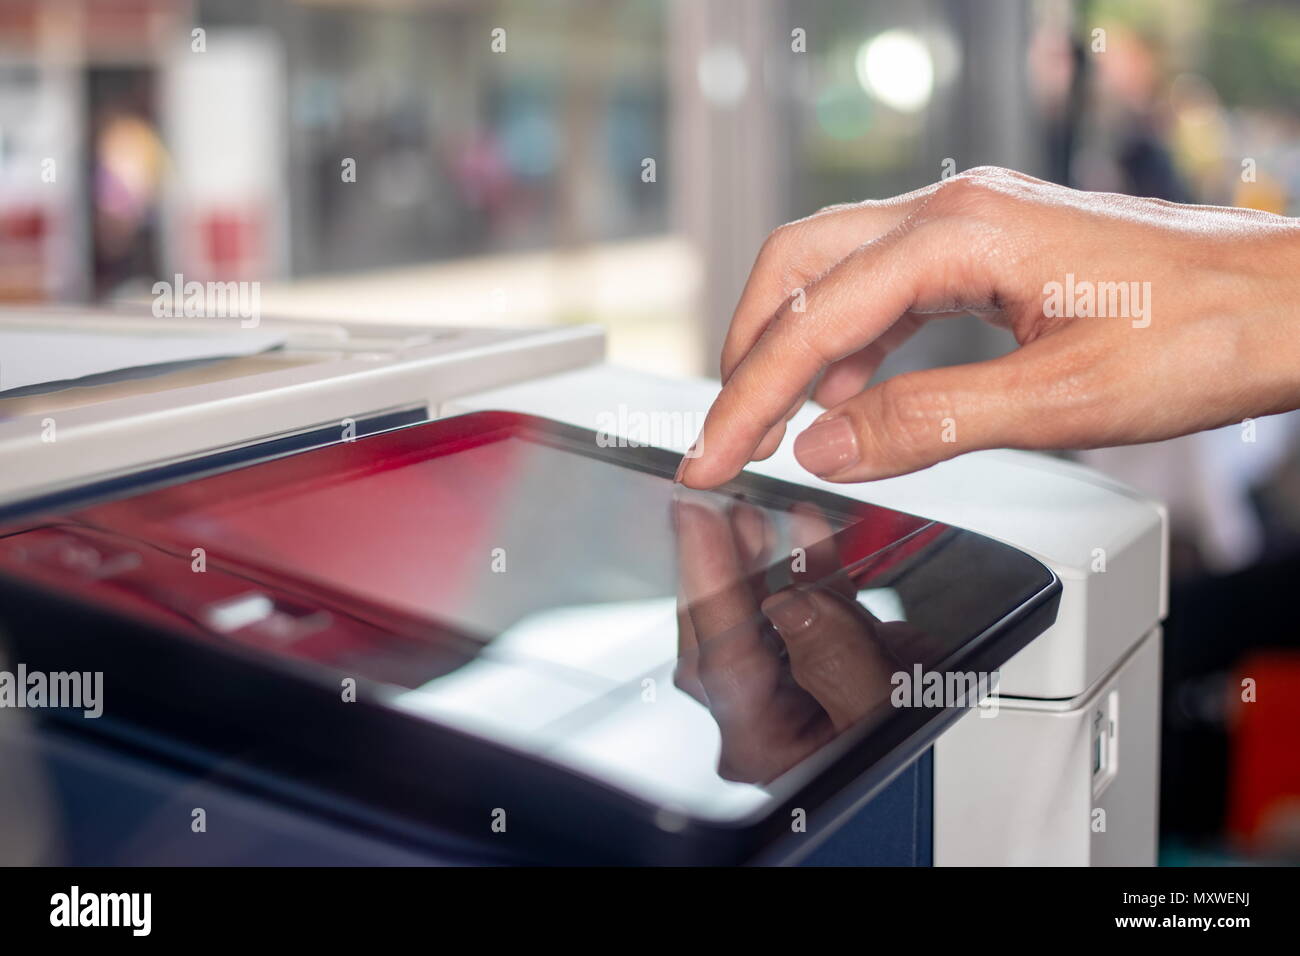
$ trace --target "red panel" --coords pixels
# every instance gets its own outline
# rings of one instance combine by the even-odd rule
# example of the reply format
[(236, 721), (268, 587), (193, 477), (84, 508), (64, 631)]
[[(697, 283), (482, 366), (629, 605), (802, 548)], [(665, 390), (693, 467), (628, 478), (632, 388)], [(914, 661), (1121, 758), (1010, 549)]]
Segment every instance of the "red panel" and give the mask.
[(1242, 679), (1254, 680), (1254, 702), (1237, 701), (1233, 709), (1228, 826), (1231, 836), (1261, 854), (1279, 850), (1278, 839), (1294, 840), (1300, 831), (1300, 756), (1296, 748), (1296, 734), (1300, 727), (1300, 653), (1278, 651), (1253, 654), (1239, 667), (1233, 694), (1243, 693)]

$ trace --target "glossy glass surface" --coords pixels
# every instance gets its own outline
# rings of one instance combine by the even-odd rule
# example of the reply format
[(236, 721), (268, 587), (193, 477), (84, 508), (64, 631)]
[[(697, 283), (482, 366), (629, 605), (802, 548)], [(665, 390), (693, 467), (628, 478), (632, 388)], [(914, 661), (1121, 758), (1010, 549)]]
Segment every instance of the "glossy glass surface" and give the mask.
[[(932, 522), (834, 496), (780, 494), (793, 487), (751, 478), (714, 493), (677, 487), (659, 466), (625, 450), (598, 448), (586, 433), (498, 426), (427, 439), (437, 423), (275, 461), (81, 510), (42, 528), (0, 540), (13, 567), (22, 546), (28, 567), (55, 565), (61, 548), (140, 552), (147, 567), (79, 579), (64, 575), (60, 585), (137, 611), (150, 601), (211, 640), (230, 641), (371, 682), (393, 706), (571, 767), (657, 805), (716, 821), (750, 816), (799, 784), (818, 753), (847, 738), (859, 739), (899, 715), (890, 700), (901, 673), (957, 665), (967, 644), (1043, 589), (1051, 575), (1020, 553)], [(204, 555), (204, 574), (194, 574), (196, 548)]]

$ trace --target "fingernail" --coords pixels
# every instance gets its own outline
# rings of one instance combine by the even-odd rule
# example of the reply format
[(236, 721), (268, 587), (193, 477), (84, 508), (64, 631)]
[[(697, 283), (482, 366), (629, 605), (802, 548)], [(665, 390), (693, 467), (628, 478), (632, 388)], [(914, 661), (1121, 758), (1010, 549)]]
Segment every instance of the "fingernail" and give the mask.
[(674, 482), (681, 482), (690, 460), (699, 456), (699, 440), (697, 439), (688, 449), (680, 462), (674, 478)]
[(820, 476), (830, 476), (858, 462), (859, 454), (856, 435), (848, 418), (837, 416), (815, 423), (798, 436), (794, 444), (794, 453), (800, 464), (809, 471)]
[(810, 627), (815, 620), (816, 610), (812, 601), (801, 591), (792, 589), (771, 596), (762, 602), (761, 607), (762, 612), (784, 637), (796, 636)]

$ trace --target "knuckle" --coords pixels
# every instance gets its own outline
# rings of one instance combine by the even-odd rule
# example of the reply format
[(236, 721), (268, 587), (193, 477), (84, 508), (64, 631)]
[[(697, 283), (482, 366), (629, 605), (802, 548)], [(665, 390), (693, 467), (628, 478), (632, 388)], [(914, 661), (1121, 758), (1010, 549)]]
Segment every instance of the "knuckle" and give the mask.
[(835, 216), (840, 213), (851, 212), (869, 203), (859, 201), (857, 202), (842, 202), (824, 206), (807, 218), (810, 220), (815, 220)]
[(810, 274), (815, 274), (815, 270), (810, 271), (808, 260), (811, 253), (808, 241), (809, 237), (807, 219), (781, 225), (767, 236), (756, 259), (753, 271), (763, 274), (768, 281), (776, 284), (787, 293), (800, 286)]
[(793, 243), (797, 225), (791, 222), (780, 226), (770, 232), (764, 241), (759, 251), (758, 262), (767, 263), (781, 260), (789, 251)]
[(791, 357), (823, 362), (822, 341), (815, 333), (805, 316), (812, 313), (818, 299), (815, 289), (808, 302), (807, 311), (802, 313), (795, 312), (790, 302), (784, 302), (763, 335), (772, 341), (772, 354), (787, 362)]
[(916, 386), (909, 376), (899, 376), (886, 380), (879, 388), (876, 421), (865, 429), (874, 444), (894, 455), (908, 456), (933, 445), (942, 425), (941, 402)]
[(1000, 194), (990, 176), (969, 171), (946, 180), (936, 193), (929, 205), (935, 210), (949, 215), (979, 213), (984, 211)]
[(1038, 381), (1035, 387), (1037, 406), (1051, 411), (1038, 426), (1045, 433), (1062, 432), (1081, 439), (1091, 424), (1108, 418), (1108, 410), (1112, 405), (1112, 380), (1114, 373), (1110, 360), (1114, 354), (1112, 349), (1090, 345), (1072, 350), (1058, 357), (1050, 368), (1050, 376), (1035, 375), (1028, 369), (1020, 370), (1019, 386), (1027, 390), (1031, 385), (1031, 376)]

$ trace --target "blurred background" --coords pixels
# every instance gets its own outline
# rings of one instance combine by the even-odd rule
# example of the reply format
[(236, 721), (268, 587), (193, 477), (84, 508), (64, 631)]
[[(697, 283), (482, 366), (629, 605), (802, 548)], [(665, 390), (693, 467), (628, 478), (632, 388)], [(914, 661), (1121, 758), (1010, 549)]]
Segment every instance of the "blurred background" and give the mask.
[[(833, 203), (896, 194), (977, 164), (1000, 164), (1077, 187), (1300, 214), (1300, 5), (1287, 0), (920, 0), (425, 0), (0, 0), (0, 302), (142, 302), (157, 278), (260, 280), (263, 314), (340, 319), (511, 325), (598, 322), (607, 327), (613, 361), (667, 374), (711, 374), (735, 299), (763, 237), (775, 226)], [(1161, 861), (1167, 863), (1300, 859), (1300, 644), (1287, 592), (1300, 577), (1300, 458), (1293, 415), (1176, 441), (1078, 456), (1170, 503), (1174, 538), (1171, 612), (1166, 637)], [(882, 372), (996, 356), (1013, 343), (971, 317), (928, 325)], [(1261, 688), (1254, 703), (1241, 702), (1243, 678)]]

